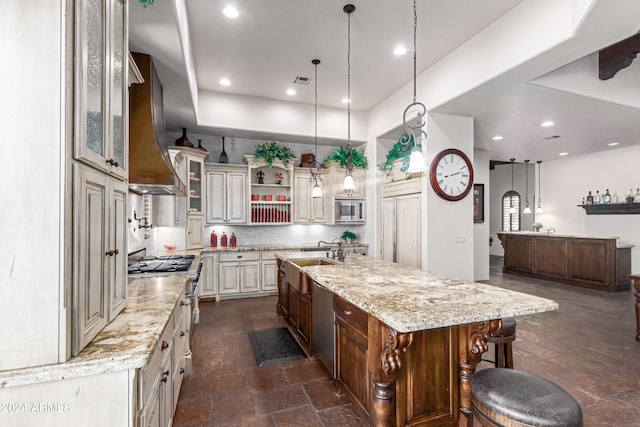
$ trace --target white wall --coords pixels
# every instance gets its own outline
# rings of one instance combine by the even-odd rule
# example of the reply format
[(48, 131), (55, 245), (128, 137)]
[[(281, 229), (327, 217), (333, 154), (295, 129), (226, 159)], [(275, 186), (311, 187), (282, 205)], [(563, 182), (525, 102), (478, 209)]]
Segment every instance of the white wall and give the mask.
[(489, 202), (489, 196), (491, 189), (489, 174), (489, 155), (488, 151), (482, 150), (474, 150), (474, 184), (484, 184), (484, 222), (480, 223), (474, 223), (473, 228), (474, 232), (473, 236), (474, 258), (474, 280), (489, 280), (489, 241), (490, 219), (491, 206)]
[[(472, 193), (460, 201), (452, 202), (444, 200), (437, 196), (430, 186), (426, 183), (426, 223), (427, 241), (422, 244), (426, 250), (426, 264), (422, 264), (426, 270), (451, 276), (470, 280), (474, 280), (474, 243), (473, 198)], [(427, 114), (428, 141), (426, 145), (428, 166), (437, 153), (448, 148), (457, 148), (464, 152), (475, 166), (473, 143), (473, 118), (436, 114)]]
[[(496, 165), (494, 169), (489, 172), (489, 179), (491, 190), (488, 195), (489, 211), (490, 212), (489, 219), (490, 225), (489, 236), (493, 241), (490, 251), (491, 255), (504, 256), (504, 250), (498, 237), (497, 233), (502, 230), (502, 198), (507, 191), (513, 190), (519, 193), (521, 200), (520, 218), (521, 230), (532, 231), (532, 223), (536, 222), (535, 207), (535, 202), (538, 196), (534, 193), (537, 186), (537, 179), (535, 173), (536, 168), (535, 161), (531, 160), (528, 169), (528, 187), (529, 205), (532, 211), (530, 214), (521, 213), (525, 206), (525, 201), (527, 193), (527, 179), (525, 175), (526, 168), (524, 163), (516, 161), (514, 165), (513, 182), (513, 188), (511, 183), (512, 173), (511, 164), (506, 164)], [(543, 223), (546, 229), (548, 225)]]
[(538, 215), (538, 220), (545, 228), (554, 227), (558, 233), (608, 237), (608, 236), (619, 236), (619, 243), (628, 243), (636, 245), (632, 250), (632, 272), (640, 270), (640, 215), (586, 215), (585, 210), (578, 206), (590, 189), (594, 194), (597, 189), (602, 193), (608, 188), (611, 193), (615, 191), (620, 196), (640, 187), (640, 170), (637, 166), (637, 161), (640, 157), (640, 147), (623, 148), (587, 155), (566, 158), (542, 163), (541, 181), (542, 189), (542, 205), (544, 213)]
[[(583, 235), (597, 237), (606, 237), (617, 236), (619, 244), (633, 244), (632, 255), (632, 271), (640, 270), (640, 217), (636, 215), (587, 215), (579, 205), (590, 189), (594, 194), (597, 189), (602, 193), (609, 189), (610, 193), (617, 192), (619, 197), (640, 187), (640, 170), (635, 166), (640, 155), (640, 147), (627, 147), (587, 155), (565, 158), (541, 163), (541, 171), (540, 182), (543, 214), (531, 214), (530, 219), (522, 215), (523, 229), (530, 230), (530, 224), (537, 221), (543, 224), (543, 231), (553, 227), (559, 234)], [(490, 201), (492, 207), (491, 222), (491, 235), (495, 239), (490, 251), (492, 255), (503, 255), (503, 249), (495, 234), (501, 229), (500, 207), (502, 195), (511, 188), (511, 172), (510, 165), (499, 165), (490, 174), (491, 190)], [(516, 165), (515, 181), (514, 187), (524, 200), (524, 171), (518, 169), (522, 165)], [(530, 164), (529, 194), (533, 211), (539, 193), (532, 195), (531, 168)], [(536, 167), (535, 188), (537, 189), (538, 178)]]

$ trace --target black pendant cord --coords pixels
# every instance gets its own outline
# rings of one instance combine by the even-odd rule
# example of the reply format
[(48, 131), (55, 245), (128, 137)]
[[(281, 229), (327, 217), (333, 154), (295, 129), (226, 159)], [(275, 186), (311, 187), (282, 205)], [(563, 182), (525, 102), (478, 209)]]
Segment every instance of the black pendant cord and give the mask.
[[(416, 133), (423, 135), (426, 140), (428, 134), (422, 129), (425, 125), (423, 118), (426, 114), (426, 106), (422, 103), (417, 101), (417, 17), (417, 4), (415, 0), (413, 2), (413, 13), (414, 17), (413, 28), (413, 102), (406, 107), (403, 114), (403, 126), (405, 134), (400, 139), (401, 144), (406, 145), (410, 143), (413, 139), (414, 145), (418, 144), (416, 136)], [(409, 124), (410, 120), (407, 117), (410, 111), (413, 111), (417, 109), (416, 116), (417, 120), (415, 124)]]
[(351, 86), (350, 82), (351, 72), (351, 64), (350, 60), (351, 48), (351, 15), (355, 10), (355, 6), (351, 4), (344, 5), (343, 11), (348, 14), (348, 35), (347, 40), (348, 44), (347, 55), (348, 76), (347, 87), (347, 109), (348, 121), (347, 126), (348, 130), (347, 145), (347, 158), (346, 171), (349, 175), (353, 170), (352, 157), (351, 130)]
[(319, 172), (322, 166), (317, 160), (318, 132), (318, 92), (317, 75), (318, 77), (317, 66), (322, 62), (318, 59), (314, 59), (311, 61), (315, 68), (314, 81), (314, 91), (315, 95), (314, 100), (314, 158), (313, 162), (309, 165), (311, 176), (310, 181), (314, 181), (314, 185), (318, 185), (318, 181), (322, 181), (322, 177), (313, 170), (314, 166)]

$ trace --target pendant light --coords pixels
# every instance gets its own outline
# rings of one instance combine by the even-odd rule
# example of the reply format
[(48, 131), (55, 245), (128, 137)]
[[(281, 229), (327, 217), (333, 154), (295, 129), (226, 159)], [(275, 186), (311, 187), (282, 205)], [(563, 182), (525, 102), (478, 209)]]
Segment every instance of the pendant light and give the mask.
[(509, 214), (513, 214), (517, 213), (517, 209), (513, 206), (513, 202), (514, 182), (514, 164), (515, 158), (511, 158), (510, 161), (511, 161), (512, 177), (512, 191), (511, 189), (512, 194), (510, 197), (510, 207), (508, 211)]
[(523, 210), (523, 213), (529, 214), (532, 212), (530, 206), (529, 208), (528, 189), (528, 164), (530, 160), (524, 160), (525, 164), (525, 178), (526, 182), (525, 187), (526, 190), (525, 207)]
[(317, 181), (322, 181), (322, 177), (312, 169), (315, 167), (318, 171), (321, 169), (321, 164), (317, 160), (317, 146), (318, 142), (317, 140), (318, 104), (317, 97), (318, 99), (317, 80), (317, 68), (321, 61), (318, 59), (314, 59), (311, 61), (315, 68), (315, 76), (314, 80), (315, 84), (315, 96), (314, 105), (315, 109), (314, 130), (314, 145), (315, 149), (314, 154), (314, 159), (310, 166), (311, 179), (314, 183), (311, 198), (322, 198), (322, 192), (320, 187)]
[[(414, 143), (411, 153), (407, 173), (414, 173), (426, 171), (427, 168), (422, 151), (418, 146), (418, 141), (417, 136), (424, 135), (425, 141), (428, 134), (422, 129), (424, 126), (423, 118), (426, 113), (426, 108), (424, 104), (416, 100), (416, 73), (417, 51), (417, 7), (416, 0), (413, 0), (413, 15), (414, 19), (413, 26), (413, 102), (406, 107), (403, 114), (403, 125), (406, 138), (399, 139), (403, 145)], [(407, 118), (408, 113), (418, 108), (417, 116), (417, 122), (414, 124), (409, 124)], [(418, 130), (418, 135), (415, 134)]]
[(541, 170), (541, 165), (542, 161), (538, 160), (536, 163), (538, 164), (538, 199), (535, 213), (543, 213), (543, 211), (541, 205), (541, 186), (540, 182)]
[(347, 116), (348, 120), (347, 127), (348, 132), (346, 149), (347, 157), (345, 177), (343, 184), (343, 191), (351, 192), (356, 189), (352, 174), (353, 170), (352, 155), (353, 148), (351, 144), (350, 125), (351, 105), (350, 82), (350, 57), (351, 45), (350, 32), (351, 15), (355, 10), (355, 6), (352, 4), (348, 4), (343, 7), (343, 11), (348, 15), (348, 35), (347, 42), (348, 40), (347, 63), (348, 70), (347, 99)]

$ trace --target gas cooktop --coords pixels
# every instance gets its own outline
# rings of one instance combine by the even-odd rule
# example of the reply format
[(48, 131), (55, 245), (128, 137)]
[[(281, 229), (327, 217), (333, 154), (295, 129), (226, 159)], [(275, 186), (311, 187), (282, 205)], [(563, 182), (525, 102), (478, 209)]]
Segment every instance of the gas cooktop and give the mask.
[(162, 256), (158, 257), (154, 256), (148, 256), (139, 261), (129, 263), (128, 268), (128, 275), (149, 274), (157, 274), (183, 272), (188, 271), (191, 264), (195, 257), (195, 255), (186, 255), (184, 256), (174, 255), (172, 256)]

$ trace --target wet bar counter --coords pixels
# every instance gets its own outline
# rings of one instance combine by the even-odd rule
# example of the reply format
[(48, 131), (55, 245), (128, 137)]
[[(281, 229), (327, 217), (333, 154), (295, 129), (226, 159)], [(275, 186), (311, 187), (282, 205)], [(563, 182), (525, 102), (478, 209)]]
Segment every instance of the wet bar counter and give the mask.
[(504, 249), (504, 263), (503, 272), (548, 280), (571, 285), (613, 292), (630, 289), (631, 257), (631, 245), (617, 245), (617, 237), (598, 237), (576, 236), (538, 232), (499, 232), (498, 236)]

